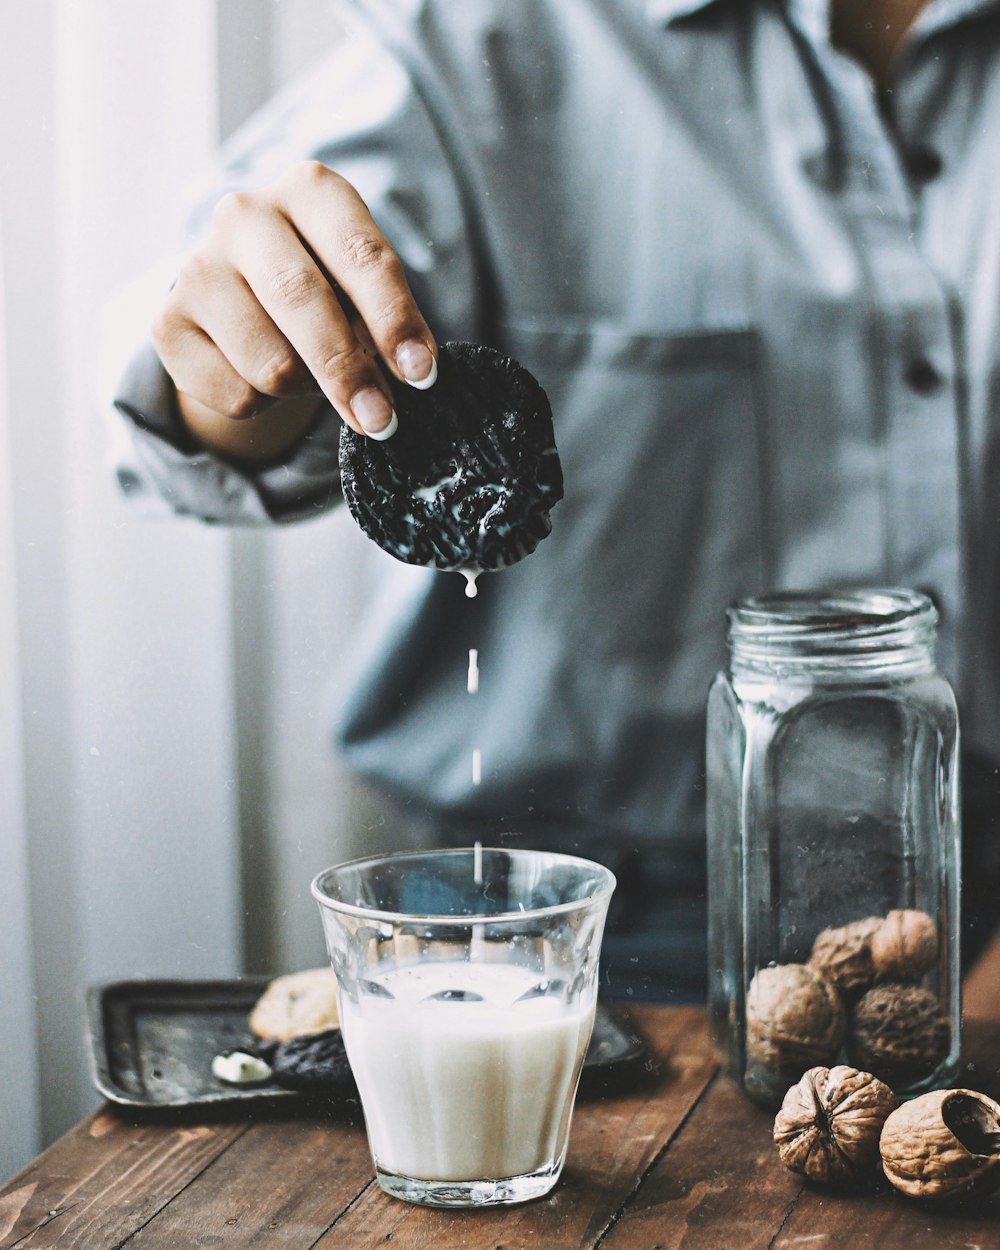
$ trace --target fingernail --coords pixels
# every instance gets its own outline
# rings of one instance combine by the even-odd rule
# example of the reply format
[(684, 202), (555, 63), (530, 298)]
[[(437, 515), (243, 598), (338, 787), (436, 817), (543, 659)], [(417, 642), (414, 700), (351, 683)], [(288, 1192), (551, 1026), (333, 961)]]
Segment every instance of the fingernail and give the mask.
[(351, 411), (367, 435), (379, 441), (384, 441), (392, 437), (398, 426), (397, 417), (385, 395), (377, 387), (367, 387), (356, 392), (351, 401)]
[(396, 363), (405, 380), (416, 389), (423, 390), (429, 389), (437, 379), (437, 362), (428, 347), (420, 341), (410, 340), (401, 345), (396, 354)]

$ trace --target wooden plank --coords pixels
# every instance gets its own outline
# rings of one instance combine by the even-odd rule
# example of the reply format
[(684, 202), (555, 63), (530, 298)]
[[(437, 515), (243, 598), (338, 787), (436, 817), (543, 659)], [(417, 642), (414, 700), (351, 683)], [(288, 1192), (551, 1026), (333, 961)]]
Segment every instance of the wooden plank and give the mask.
[(962, 1051), (964, 1067), (955, 1081), (955, 1085), (980, 1090), (1000, 1102), (1000, 1030), (1000, 1026), (993, 1022), (981, 1019), (974, 1019), (964, 1022)]
[(1000, 1021), (1000, 928), (981, 954), (963, 982), (963, 1013), (966, 1019)]
[(316, 1245), (316, 1250), (495, 1250), (573, 1250), (593, 1247), (630, 1198), (638, 1182), (685, 1119), (717, 1069), (709, 1050), (704, 1010), (696, 1008), (636, 1009), (632, 1016), (651, 1046), (648, 1080), (641, 1088), (620, 1096), (579, 1101), (574, 1117), (567, 1165), (559, 1184), (549, 1197), (521, 1206), (464, 1212), (446, 1212), (407, 1205), (371, 1186)]
[[(602, 1250), (719, 1250), (720, 1245), (735, 1250), (834, 1250), (898, 1250), (985, 1250), (1000, 1246), (1000, 1198), (961, 1213), (943, 1212), (904, 1199), (885, 1183), (868, 1194), (845, 1195), (807, 1186), (782, 1166), (772, 1140), (773, 1115), (753, 1105), (727, 1077), (719, 1075), (662, 1158), (656, 1163), (630, 1206), (602, 1244)], [(996, 1084), (998, 1061), (995, 1028), (980, 1022), (969, 1027), (972, 1050), (983, 1057), (959, 1075), (958, 1083), (984, 1089)]]
[[(912, 1203), (890, 1190), (848, 1198), (805, 1187), (781, 1166), (770, 1138), (771, 1116), (755, 1107), (717, 1069), (710, 1055), (703, 1009), (636, 1008), (633, 1015), (651, 1046), (649, 1082), (618, 1097), (582, 1098), (575, 1114), (567, 1170), (552, 1196), (524, 1206), (476, 1212), (438, 1212), (391, 1200), (375, 1186), (363, 1127), (356, 1113), (322, 1121), (302, 1115), (252, 1124), (129, 1125), (108, 1108), (91, 1116), (0, 1190), (0, 1250), (116, 1250), (163, 1250), (194, 1245), (267, 1246), (269, 1250), (507, 1250), (655, 1250), (790, 1250), (794, 1247), (945, 1250), (1000, 1246), (1000, 1197), (984, 1207), (944, 1213)], [(1000, 1058), (996, 1023), (973, 1017), (965, 1030), (967, 1065), (956, 1082), (1000, 1094)]]
[(753, 1105), (729, 1079), (720, 1072), (680, 1132), (646, 1178), (633, 1203), (623, 1214), (602, 1244), (602, 1250), (720, 1250), (768, 1250), (788, 1211), (793, 1207), (802, 1189), (801, 1181), (786, 1170), (778, 1158), (770, 1135), (774, 1116)]
[(886, 1190), (861, 1198), (843, 1198), (805, 1188), (773, 1244), (774, 1250), (843, 1250), (898, 1250), (994, 1250), (1000, 1242), (1000, 1206), (994, 1201), (973, 1210), (945, 1212), (905, 1198), (886, 1186)]
[(0, 1190), (0, 1250), (37, 1250), (54, 1246), (108, 1249), (119, 1246), (247, 1130), (244, 1124), (193, 1125), (129, 1125), (107, 1107), (93, 1114), (54, 1144)]
[(189, 1246), (266, 1247), (270, 1250), (308, 1250), (367, 1186), (376, 1184), (360, 1113), (356, 1116), (313, 1122), (301, 1119), (257, 1124), (128, 1242), (128, 1250), (180, 1250)]
[[(601, 1250), (716, 1250), (722, 1245), (748, 1250), (798, 1246), (823, 1247), (897, 1247), (919, 1250), (1000, 1246), (1000, 1198), (976, 1210), (944, 1215), (899, 1197), (888, 1187), (871, 1195), (845, 1198), (806, 1187), (780, 1164), (771, 1139), (772, 1116), (751, 1104), (726, 1077), (719, 1077), (661, 1160), (646, 1178), (635, 1200), (603, 1242)], [(1000, 933), (976, 964), (965, 985), (966, 1024), (963, 1050), (967, 1061), (956, 1082), (1000, 1097), (1000, 1064), (996, 1022), (1000, 1017)]]

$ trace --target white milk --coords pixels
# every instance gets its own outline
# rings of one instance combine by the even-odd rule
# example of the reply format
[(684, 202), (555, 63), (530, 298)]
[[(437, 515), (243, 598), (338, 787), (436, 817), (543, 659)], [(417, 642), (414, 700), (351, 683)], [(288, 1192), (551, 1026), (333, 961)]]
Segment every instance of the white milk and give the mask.
[[(504, 1178), (528, 1174), (554, 1165), (564, 1150), (575, 1089), (593, 1025), (594, 1002), (568, 1009), (556, 998), (537, 996), (515, 1002), (540, 981), (539, 974), (511, 966), (434, 962), (387, 973), (378, 980), (395, 1000), (367, 994), (359, 1005), (342, 996), (341, 1015), (345, 1044), (360, 1092), (373, 1154), (383, 1170), (418, 1179), (449, 1181)], [(480, 995), (483, 1001), (445, 1001), (429, 997), (451, 989)]]

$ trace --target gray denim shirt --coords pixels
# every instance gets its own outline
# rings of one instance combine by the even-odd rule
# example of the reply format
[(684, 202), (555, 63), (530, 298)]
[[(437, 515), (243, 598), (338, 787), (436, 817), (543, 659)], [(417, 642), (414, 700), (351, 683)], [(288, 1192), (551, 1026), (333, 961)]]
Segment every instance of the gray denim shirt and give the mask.
[[(724, 657), (724, 609), (734, 597), (768, 588), (888, 582), (929, 589), (942, 610), (941, 663), (958, 687), (967, 739), (996, 748), (1000, 702), (1000, 3), (930, 0), (880, 102), (865, 71), (830, 46), (824, 0), (363, 0), (348, 39), (310, 78), (279, 97), (230, 146), (218, 188), (261, 185), (296, 160), (316, 156), (354, 181), (406, 264), (417, 296), (439, 338), (481, 338), (508, 350), (537, 375), (550, 395), (567, 489), (550, 537), (518, 567), (481, 579), (479, 599), (466, 601), (459, 577), (386, 563), (386, 582), (339, 726), (341, 744), (357, 767), (434, 814), (476, 827), (567, 827), (629, 840), (697, 841), (702, 827), (701, 763), (706, 689)], [(148, 508), (244, 524), (301, 519), (337, 502), (337, 419), (329, 413), (286, 461), (253, 475), (187, 446), (171, 408), (169, 386), (149, 348), (127, 369), (115, 404), (129, 434), (117, 466), (122, 487)], [(467, 648), (480, 650), (481, 693), (466, 697)], [(482, 785), (471, 784), (470, 745), (482, 748)]]

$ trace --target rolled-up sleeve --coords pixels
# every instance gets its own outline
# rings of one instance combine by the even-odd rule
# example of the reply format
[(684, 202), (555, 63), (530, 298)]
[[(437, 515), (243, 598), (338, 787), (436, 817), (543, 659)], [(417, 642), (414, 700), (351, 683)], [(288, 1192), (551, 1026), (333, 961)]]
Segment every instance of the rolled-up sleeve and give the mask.
[[(468, 336), (476, 306), (476, 268), (459, 193), (437, 130), (407, 72), (364, 26), (350, 21), (342, 41), (313, 71), (281, 93), (237, 133), (223, 151), (218, 173), (198, 197), (186, 229), (189, 240), (203, 235), (214, 204), (229, 190), (262, 187), (299, 161), (315, 159), (335, 169), (356, 187), (403, 263), (416, 298), (438, 340)], [(192, 516), (211, 522), (254, 525), (305, 519), (332, 506), (341, 499), (338, 463), (340, 417), (324, 403), (306, 434), (282, 459), (259, 466), (234, 462), (196, 446), (179, 417), (173, 385), (149, 341), (133, 352), (109, 343), (105, 353), (128, 361), (116, 369), (109, 406), (112, 471), (119, 490), (147, 516)], [(150, 303), (137, 317), (148, 326), (156, 304)]]
[(130, 360), (113, 397), (112, 463), (117, 485), (124, 496), (142, 512), (151, 516), (192, 516), (208, 522), (249, 525), (300, 520), (326, 510), (340, 499), (338, 459), (340, 417), (325, 404), (311, 428), (285, 457), (264, 467), (246, 468), (194, 446), (177, 413), (173, 385), (151, 345), (145, 345)]

